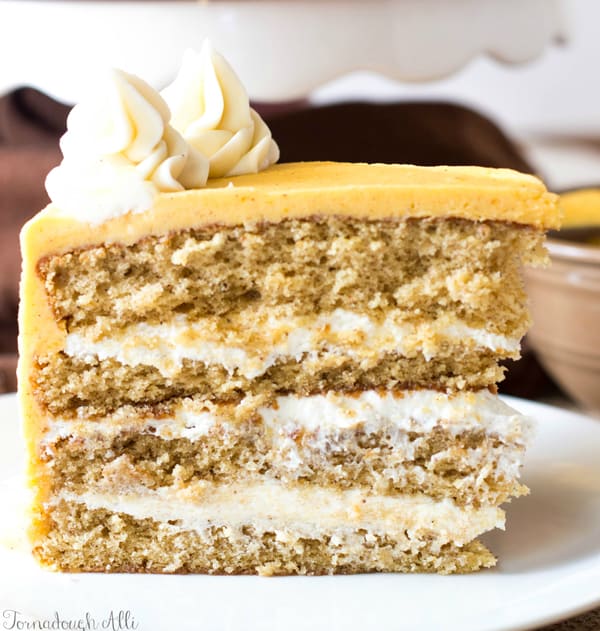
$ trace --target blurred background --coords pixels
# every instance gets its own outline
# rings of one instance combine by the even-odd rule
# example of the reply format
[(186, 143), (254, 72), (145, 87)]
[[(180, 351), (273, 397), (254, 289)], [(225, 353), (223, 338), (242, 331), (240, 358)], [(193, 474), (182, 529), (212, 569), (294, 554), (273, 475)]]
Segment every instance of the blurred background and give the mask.
[(281, 161), (329, 160), (508, 167), (540, 175), (555, 192), (564, 193), (565, 229), (549, 239), (552, 268), (528, 274), (535, 324), (520, 362), (509, 365), (503, 392), (600, 411), (600, 227), (600, 47), (600, 3), (581, 0), (301, 0), (134, 2), (0, 0), (0, 53), (7, 62), (0, 65), (0, 391), (15, 390), (19, 256), (18, 233), (23, 223), (48, 202), (44, 186), (45, 175), (61, 158), (58, 141), (65, 130), (69, 108), (79, 99), (101, 66), (114, 65), (138, 74), (160, 89), (173, 78), (185, 47), (199, 48), (206, 35), (234, 66), (281, 148)]

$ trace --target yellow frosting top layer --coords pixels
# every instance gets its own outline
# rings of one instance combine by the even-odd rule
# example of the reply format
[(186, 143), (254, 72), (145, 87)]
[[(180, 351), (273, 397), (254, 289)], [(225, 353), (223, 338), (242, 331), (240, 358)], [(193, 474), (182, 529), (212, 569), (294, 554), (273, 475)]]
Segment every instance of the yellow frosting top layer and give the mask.
[(37, 241), (27, 250), (39, 256), (106, 242), (133, 243), (146, 236), (210, 224), (238, 224), (250, 221), (272, 221), (316, 215), (342, 215), (372, 219), (395, 217), (456, 217), (474, 220), (498, 220), (530, 225), (540, 228), (556, 228), (560, 224), (555, 194), (548, 193), (540, 179), (510, 170), (475, 167), (421, 167), (406, 165), (360, 164), (321, 162), (276, 164), (259, 173), (209, 180), (205, 188), (169, 193), (161, 193), (149, 211), (115, 217), (97, 225), (91, 225), (63, 212), (52, 204), (35, 217), (25, 229), (24, 239)]

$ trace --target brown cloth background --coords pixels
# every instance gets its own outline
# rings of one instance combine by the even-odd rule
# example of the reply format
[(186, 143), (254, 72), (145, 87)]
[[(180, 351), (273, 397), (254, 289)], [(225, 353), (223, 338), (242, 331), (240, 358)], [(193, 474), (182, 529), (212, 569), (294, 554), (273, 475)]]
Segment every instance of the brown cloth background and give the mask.
[[(508, 167), (527, 172), (533, 172), (515, 146), (490, 120), (468, 108), (448, 103), (410, 102), (390, 104), (350, 103), (314, 108), (300, 104), (299, 109), (279, 112), (264, 108), (265, 117), (281, 149), (281, 161), (320, 160), (409, 163), (423, 165), (479, 165), (493, 167)], [(65, 130), (69, 108), (32, 89), (23, 88), (0, 99), (0, 392), (15, 390), (18, 283), (20, 264), (18, 236), (22, 224), (49, 202), (44, 187), (45, 174), (62, 159), (57, 141)], [(524, 359), (512, 368), (501, 390), (520, 396), (535, 396), (546, 393), (553, 386), (538, 365), (526, 352)]]
[(0, 392), (14, 390), (16, 386), (16, 319), (18, 300), (18, 281), (20, 269), (20, 259), (18, 236), (22, 224), (49, 201), (44, 188), (44, 176), (61, 158), (57, 140), (64, 131), (68, 109), (32, 89), (23, 89), (0, 99)]

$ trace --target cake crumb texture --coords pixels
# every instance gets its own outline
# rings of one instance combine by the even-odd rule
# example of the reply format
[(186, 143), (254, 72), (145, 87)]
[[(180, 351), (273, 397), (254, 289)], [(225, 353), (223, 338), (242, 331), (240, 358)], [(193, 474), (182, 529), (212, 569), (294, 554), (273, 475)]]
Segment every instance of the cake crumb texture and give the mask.
[(491, 351), (476, 353), (461, 353), (460, 348), (451, 347), (442, 355), (428, 360), (421, 354), (409, 358), (396, 354), (382, 355), (374, 365), (366, 367), (349, 357), (331, 356), (326, 358), (294, 359), (279, 362), (258, 377), (251, 379), (239, 374), (237, 370), (231, 374), (223, 367), (184, 360), (178, 373), (166, 379), (156, 367), (146, 365), (128, 366), (113, 359), (73, 358), (63, 353), (37, 358), (31, 379), (39, 406), (53, 414), (68, 417), (85, 416), (91, 419), (100, 417), (125, 405), (142, 406), (176, 403), (179, 398), (192, 396), (216, 402), (237, 402), (247, 395), (274, 396), (278, 393), (293, 392), (300, 395), (309, 395), (332, 390), (342, 392), (377, 388), (394, 389), (415, 387), (454, 390), (486, 388), (503, 378), (504, 368), (499, 366), (496, 354)]
[(519, 269), (524, 264), (546, 261), (541, 230), (499, 222), (474, 222), (462, 219), (397, 219), (362, 221), (353, 218), (317, 217), (233, 226), (214, 225), (142, 240), (129, 247), (116, 243), (46, 257), (37, 264), (57, 320), (64, 322), (69, 330), (103, 321), (108, 328), (141, 321), (151, 324), (180, 313), (193, 320), (207, 316), (239, 312), (253, 305), (272, 307), (284, 304), (297, 314), (330, 312), (338, 308), (359, 312), (367, 310), (376, 317), (397, 306), (419, 318), (453, 314), (472, 327), (490, 323), (498, 333), (524, 332), (528, 322), (524, 315), (527, 305)]
[(42, 460), (52, 471), (54, 493), (64, 490), (80, 494), (91, 488), (114, 492), (129, 488), (166, 489), (172, 486), (183, 488), (197, 481), (226, 484), (274, 479), (290, 485), (298, 483), (336, 489), (363, 488), (382, 495), (409, 494), (425, 494), (437, 500), (449, 498), (462, 506), (498, 505), (510, 498), (526, 494), (529, 490), (515, 478), (524, 448), (520, 445), (504, 443), (499, 437), (486, 434), (483, 430), (466, 431), (456, 435), (439, 427), (429, 432), (401, 431), (382, 421), (379, 430), (368, 432), (362, 427), (308, 432), (298, 428), (269, 429), (253, 418), (235, 425), (218, 424), (207, 434), (194, 440), (183, 438), (163, 439), (150, 433), (124, 431), (112, 438), (99, 431), (95, 437), (83, 440), (79, 437), (61, 438), (43, 449)]
[(320, 532), (316, 527), (314, 538), (296, 536), (289, 530), (282, 536), (276, 532), (255, 532), (251, 524), (237, 528), (211, 527), (199, 532), (182, 530), (174, 523), (158, 523), (151, 519), (136, 519), (128, 515), (100, 509), (90, 510), (79, 504), (61, 502), (51, 511), (47, 536), (36, 544), (33, 555), (43, 564), (64, 571), (163, 573), (175, 574), (198, 573), (216, 574), (303, 575), (348, 574), (368, 572), (436, 572), (441, 574), (466, 573), (495, 565), (496, 559), (480, 542), (474, 541), (462, 547), (446, 544), (437, 549), (428, 541), (411, 539), (408, 534), (401, 540), (367, 530)]
[[(239, 338), (245, 321), (252, 322), (267, 313), (288, 315), (327, 314), (340, 308), (381, 321), (392, 308), (400, 311), (406, 323), (434, 323), (437, 318), (451, 317), (472, 328), (518, 341), (530, 323), (520, 269), (525, 263), (540, 264), (546, 261), (541, 230), (499, 222), (474, 222), (461, 219), (396, 219), (363, 221), (353, 218), (315, 217), (241, 226), (212, 226), (143, 240), (129, 247), (116, 243), (44, 258), (37, 267), (62, 335), (85, 328), (101, 340), (141, 320), (147, 324), (168, 323), (181, 316), (191, 322), (237, 326), (235, 333)], [(29, 378), (39, 405), (53, 413), (101, 415), (122, 405), (155, 404), (178, 397), (197, 395), (221, 401), (237, 401), (244, 393), (289, 392), (308, 394), (330, 390), (411, 387), (436, 387), (445, 389), (486, 388), (502, 379), (503, 370), (497, 362), (519, 353), (478, 348), (460, 342), (438, 342), (432, 355), (414, 351), (407, 356), (389, 352), (368, 363), (340, 353), (281, 358), (254, 379), (218, 365), (183, 359), (168, 377), (151, 364), (126, 365), (111, 357), (71, 356), (61, 351), (48, 353), (43, 345), (35, 349)]]

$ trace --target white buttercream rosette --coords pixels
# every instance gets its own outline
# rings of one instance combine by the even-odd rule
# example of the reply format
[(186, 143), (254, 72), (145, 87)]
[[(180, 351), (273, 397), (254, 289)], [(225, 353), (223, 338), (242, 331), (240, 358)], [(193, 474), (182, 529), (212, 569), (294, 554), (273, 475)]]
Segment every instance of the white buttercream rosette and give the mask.
[(46, 187), (51, 199), (61, 211), (94, 224), (131, 212), (136, 213), (151, 209), (157, 194), (204, 187), (209, 177), (231, 176), (257, 172), (278, 161), (279, 151), (266, 124), (250, 106), (247, 93), (231, 67), (207, 42), (200, 53), (187, 51), (179, 76), (164, 92), (165, 99), (142, 79), (119, 70), (111, 70), (96, 86), (89, 98), (75, 106), (68, 117), (67, 132), (60, 141), (64, 160), (47, 176)]
[(73, 108), (67, 120), (67, 133), (61, 138), (61, 147), (64, 157), (62, 163), (48, 174), (46, 186), (51, 199), (65, 212), (88, 218), (98, 223), (127, 212), (141, 212), (149, 208), (158, 192), (171, 192), (204, 186), (208, 176), (208, 159), (191, 147), (169, 123), (170, 112), (161, 95), (139, 78), (119, 70), (112, 70), (99, 85), (96, 93)]
[(223, 177), (257, 172), (276, 162), (279, 157), (279, 150), (267, 126), (255, 110), (250, 107), (248, 94), (236, 74), (224, 58), (214, 50), (209, 41), (205, 43), (200, 53), (189, 50), (185, 54), (180, 72), (174, 82), (163, 91), (162, 95), (171, 109), (171, 123), (194, 148), (210, 159), (209, 177)]

